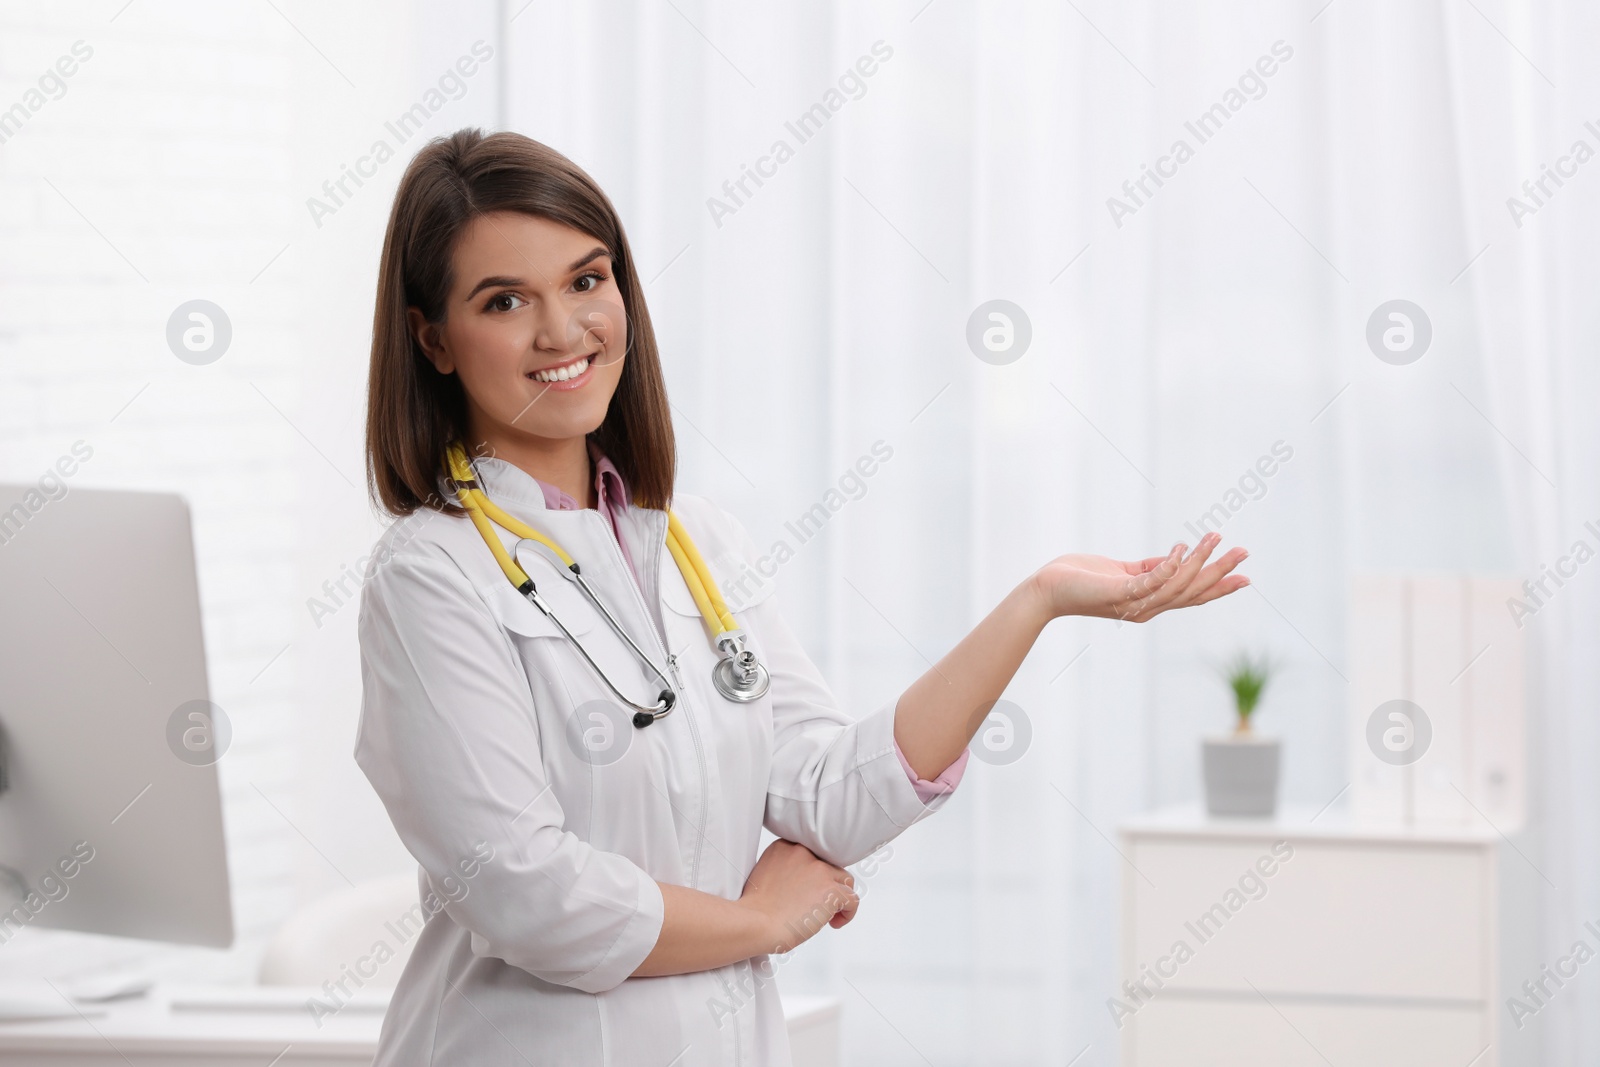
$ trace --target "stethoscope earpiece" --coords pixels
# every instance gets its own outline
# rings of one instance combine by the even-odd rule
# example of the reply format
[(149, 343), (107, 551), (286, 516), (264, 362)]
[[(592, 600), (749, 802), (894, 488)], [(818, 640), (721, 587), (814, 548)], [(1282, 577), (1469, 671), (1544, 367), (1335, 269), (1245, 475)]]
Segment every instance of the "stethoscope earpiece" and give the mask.
[(653, 711), (637, 710), (631, 719), (635, 728), (643, 729), (670, 712), (676, 702), (676, 695), (671, 689), (665, 689), (658, 695), (658, 702), (659, 710)]

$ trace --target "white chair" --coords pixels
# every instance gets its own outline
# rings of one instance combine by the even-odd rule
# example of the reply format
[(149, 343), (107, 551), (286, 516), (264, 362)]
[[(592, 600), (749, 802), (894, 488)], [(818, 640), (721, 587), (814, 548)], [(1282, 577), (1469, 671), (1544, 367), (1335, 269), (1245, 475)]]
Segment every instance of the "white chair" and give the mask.
[(294, 912), (272, 937), (260, 964), (258, 979), (261, 985), (322, 987), (326, 982), (343, 982), (361, 988), (393, 989), (419, 933), (422, 915), (415, 873), (366, 881), (318, 899)]

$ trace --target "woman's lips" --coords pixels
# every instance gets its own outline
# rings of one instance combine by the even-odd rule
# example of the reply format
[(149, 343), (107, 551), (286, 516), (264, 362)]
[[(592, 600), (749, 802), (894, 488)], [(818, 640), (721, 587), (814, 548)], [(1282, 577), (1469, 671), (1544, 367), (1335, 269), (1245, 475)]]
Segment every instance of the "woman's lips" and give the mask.
[[(582, 387), (592, 376), (593, 367), (597, 352), (587, 356), (525, 375), (529, 380), (543, 386), (548, 390), (556, 390), (567, 391)], [(548, 376), (559, 373), (564, 373), (572, 376), (554, 380)]]

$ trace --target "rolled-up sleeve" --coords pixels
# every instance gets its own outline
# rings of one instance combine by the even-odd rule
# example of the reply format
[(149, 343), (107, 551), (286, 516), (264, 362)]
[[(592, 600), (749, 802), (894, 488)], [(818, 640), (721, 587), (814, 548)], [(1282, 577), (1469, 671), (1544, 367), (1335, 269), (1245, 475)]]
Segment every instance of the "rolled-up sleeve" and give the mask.
[[(664, 913), (659, 885), (624, 856), (595, 849), (564, 828), (563, 813), (544, 774), (528, 676), (509, 638), (461, 571), (449, 559), (407, 556), (388, 561), (366, 584), (359, 617), (364, 697), (354, 756), (386, 808), (402, 841), (440, 891), (448, 917), (470, 932), (475, 953), (499, 958), (546, 981), (594, 993), (615, 987), (632, 974), (657, 943)], [(484, 842), (494, 853), (464, 881), (460, 865)], [(459, 895), (443, 891), (444, 885), (461, 885)]]

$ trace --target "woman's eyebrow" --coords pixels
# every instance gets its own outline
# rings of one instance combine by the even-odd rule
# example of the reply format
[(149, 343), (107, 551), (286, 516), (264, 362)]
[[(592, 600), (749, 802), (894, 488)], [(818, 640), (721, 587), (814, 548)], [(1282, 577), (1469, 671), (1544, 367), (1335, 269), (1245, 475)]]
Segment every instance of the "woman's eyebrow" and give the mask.
[[(501, 287), (514, 288), (524, 285), (522, 279), (506, 276), (490, 276), (479, 281), (464, 299), (469, 301), (479, 292), (487, 288)], [(604, 246), (598, 246), (570, 265), (568, 271), (573, 272), (599, 257), (609, 257), (609, 252)]]
[(609, 256), (608, 249), (598, 246), (573, 263), (568, 268), (569, 272), (577, 270), (598, 257), (605, 256)]
[(479, 292), (487, 288), (500, 287), (515, 288), (523, 285), (522, 279), (506, 276), (491, 276), (480, 280), (464, 299), (469, 301)]

